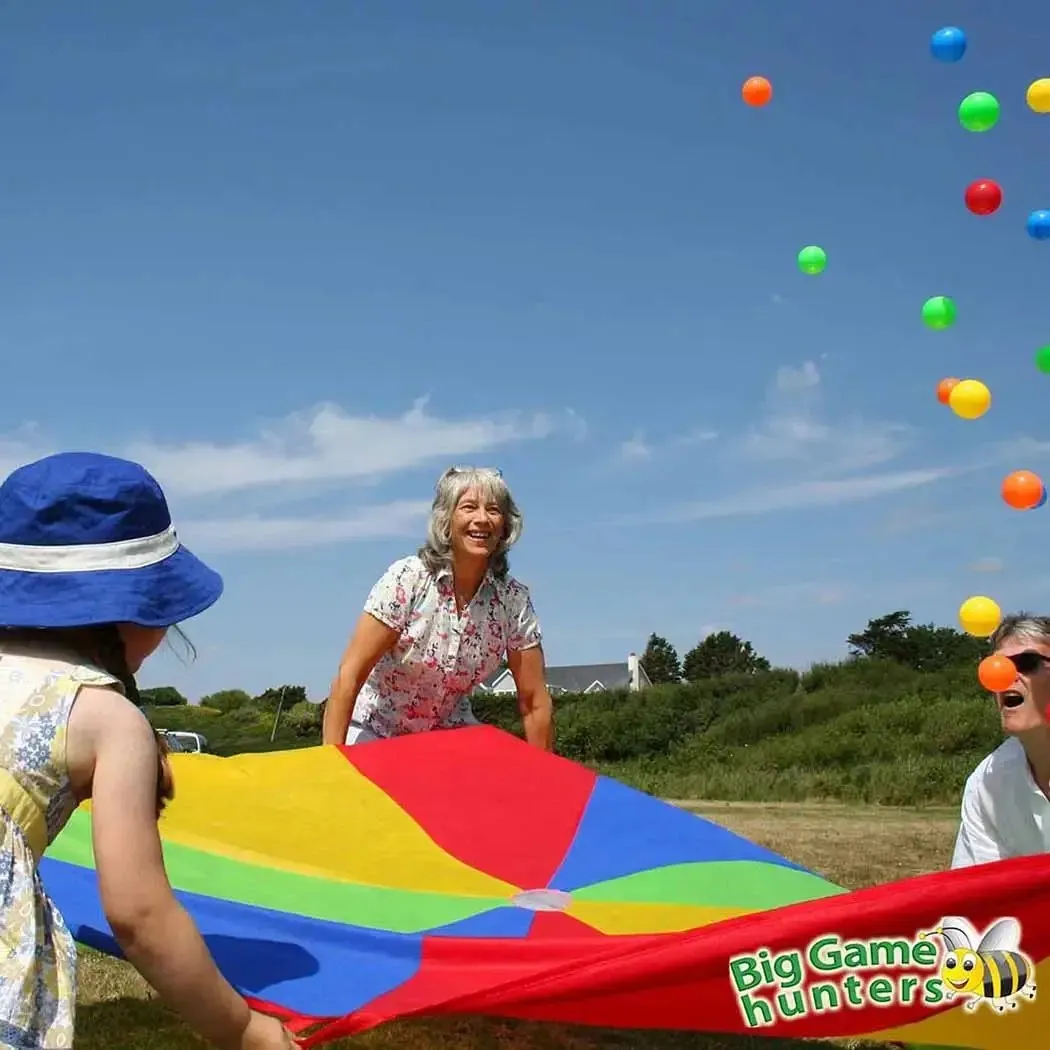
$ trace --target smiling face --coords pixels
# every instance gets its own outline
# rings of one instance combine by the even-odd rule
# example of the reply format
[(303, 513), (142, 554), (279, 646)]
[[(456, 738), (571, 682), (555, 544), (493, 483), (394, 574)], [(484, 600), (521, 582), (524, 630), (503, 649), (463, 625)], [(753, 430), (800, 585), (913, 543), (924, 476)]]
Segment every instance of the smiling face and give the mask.
[(1037, 729), (1045, 729), (1050, 708), (1050, 638), (1025, 635), (1017, 635), (1003, 640), (996, 648), (997, 653), (1010, 659), (1014, 664), (1017, 672), (1011, 688), (995, 694), (1004, 732), (1013, 735), (1022, 734)]
[(452, 516), (450, 532), (453, 551), (456, 558), (488, 559), (497, 551), (504, 536), (505, 525), (503, 510), (494, 498), (487, 498), (476, 489), (470, 488), (464, 492), (457, 503)]
[(941, 978), (957, 993), (968, 992), (976, 995), (984, 982), (985, 968), (983, 961), (975, 951), (968, 949), (958, 949), (947, 954), (941, 969)]

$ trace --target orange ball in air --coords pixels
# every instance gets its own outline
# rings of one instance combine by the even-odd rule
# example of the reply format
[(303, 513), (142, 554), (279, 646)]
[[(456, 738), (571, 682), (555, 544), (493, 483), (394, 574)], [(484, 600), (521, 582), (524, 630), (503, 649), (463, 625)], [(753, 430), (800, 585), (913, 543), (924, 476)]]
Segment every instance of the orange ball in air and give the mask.
[(1013, 662), (1004, 656), (993, 654), (983, 659), (980, 663), (978, 669), (978, 677), (982, 686), (991, 692), (1002, 692), (1010, 688), (1014, 683), (1017, 671)]
[(757, 107), (765, 106), (771, 101), (773, 90), (770, 81), (763, 76), (752, 76), (745, 81), (742, 88), (742, 95), (744, 102), (750, 106)]
[(938, 384), (936, 393), (938, 401), (942, 404), (947, 405), (949, 400), (952, 389), (961, 381), (957, 378), (953, 377), (949, 377), (941, 380)]
[(1008, 475), (1002, 482), (1002, 498), (1012, 508), (1022, 510), (1030, 509), (1036, 506), (1042, 498), (1044, 489), (1042, 479), (1037, 475), (1028, 471), (1017, 471)]

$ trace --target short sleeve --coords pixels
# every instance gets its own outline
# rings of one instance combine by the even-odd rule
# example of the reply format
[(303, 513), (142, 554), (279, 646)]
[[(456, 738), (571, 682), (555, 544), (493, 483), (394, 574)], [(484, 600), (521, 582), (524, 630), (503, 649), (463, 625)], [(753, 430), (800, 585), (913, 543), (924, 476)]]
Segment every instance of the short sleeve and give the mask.
[(420, 569), (415, 558), (406, 558), (393, 563), (371, 589), (364, 604), (365, 611), (393, 630), (403, 631), (407, 624), (414, 602), (420, 578)]
[(960, 826), (957, 835), (951, 865), (953, 869), (973, 866), (1003, 859), (1006, 855), (1002, 845), (997, 839), (995, 831), (981, 802), (981, 783), (975, 772), (967, 781), (963, 795)]
[(518, 651), (540, 646), (542, 639), (542, 630), (527, 587), (516, 582), (512, 586), (509, 596), (509, 628), (507, 646), (508, 650)]

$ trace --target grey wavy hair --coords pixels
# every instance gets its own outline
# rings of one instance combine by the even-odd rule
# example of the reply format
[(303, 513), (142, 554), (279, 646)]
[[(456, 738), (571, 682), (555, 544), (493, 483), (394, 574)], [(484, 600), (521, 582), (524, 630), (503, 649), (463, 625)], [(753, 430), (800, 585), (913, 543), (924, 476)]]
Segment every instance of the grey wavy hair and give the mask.
[(428, 570), (435, 576), (442, 568), (452, 568), (451, 520), (456, 507), (465, 492), (473, 488), (484, 500), (498, 503), (504, 518), (504, 535), (490, 561), (490, 568), (495, 578), (504, 579), (509, 571), (508, 551), (520, 537), (523, 527), (523, 518), (500, 471), (493, 468), (461, 467), (449, 467), (437, 481), (425, 544), (419, 549), (418, 555)]
[(1004, 617), (989, 640), (992, 650), (997, 649), (1007, 642), (1014, 639), (1042, 644), (1050, 644), (1050, 617), (1037, 615), (1025, 611)]

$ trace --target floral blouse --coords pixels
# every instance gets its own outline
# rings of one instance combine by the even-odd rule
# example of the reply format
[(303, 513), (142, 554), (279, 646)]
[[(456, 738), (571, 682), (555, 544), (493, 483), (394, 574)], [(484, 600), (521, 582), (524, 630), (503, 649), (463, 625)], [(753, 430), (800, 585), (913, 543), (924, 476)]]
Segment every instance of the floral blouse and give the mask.
[(379, 660), (357, 697), (351, 721), (380, 737), (386, 737), (476, 723), (467, 694), (495, 670), (507, 650), (521, 650), (541, 645), (541, 629), (526, 586), (509, 576), (499, 581), (489, 572), (462, 615), (457, 609), (451, 570), (442, 570), (435, 578), (416, 555), (395, 561), (369, 592), (364, 610), (401, 634), (394, 647)]

